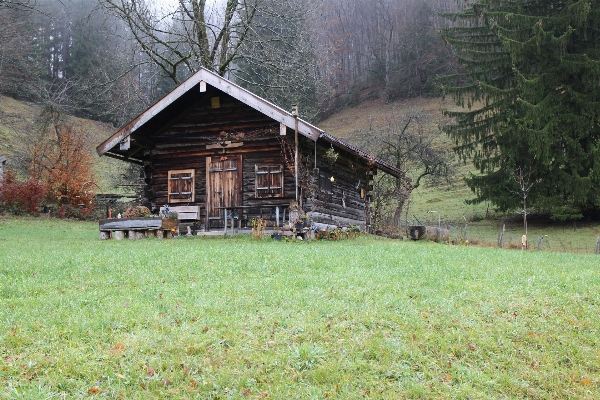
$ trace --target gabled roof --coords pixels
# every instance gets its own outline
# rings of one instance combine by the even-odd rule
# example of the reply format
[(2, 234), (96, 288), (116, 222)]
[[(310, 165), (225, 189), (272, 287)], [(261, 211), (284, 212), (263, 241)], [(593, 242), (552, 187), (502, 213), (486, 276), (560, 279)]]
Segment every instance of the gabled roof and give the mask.
[[(296, 118), (289, 112), (260, 97), (207, 69), (202, 68), (148, 109), (123, 127), (95, 149), (100, 156), (107, 154), (130, 136), (136, 134), (141, 134), (161, 124), (156, 121), (163, 121), (178, 112), (178, 106), (185, 104), (184, 98), (194, 91), (198, 93), (200, 83), (203, 82), (247, 105), (267, 117), (284, 125), (291, 129), (295, 129)], [(298, 133), (314, 141), (324, 140), (333, 146), (346, 151), (372, 163), (382, 170), (395, 176), (404, 177), (404, 172), (396, 167), (365, 152), (331, 135), (303, 120), (298, 117)]]

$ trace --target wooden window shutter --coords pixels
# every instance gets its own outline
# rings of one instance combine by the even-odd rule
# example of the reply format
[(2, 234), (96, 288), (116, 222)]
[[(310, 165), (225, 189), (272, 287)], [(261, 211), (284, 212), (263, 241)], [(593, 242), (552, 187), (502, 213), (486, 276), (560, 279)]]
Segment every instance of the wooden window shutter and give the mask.
[(283, 165), (261, 164), (255, 164), (255, 197), (259, 198), (276, 197), (282, 197), (284, 193), (283, 185), (284, 187)]
[(328, 171), (324, 170), (321, 170), (319, 174), (319, 189), (321, 193), (328, 194), (332, 194), (333, 192), (333, 187), (332, 183), (330, 179), (332, 175)]
[(195, 202), (195, 170), (190, 169), (188, 170), (173, 170), (168, 172), (168, 202), (170, 203)]

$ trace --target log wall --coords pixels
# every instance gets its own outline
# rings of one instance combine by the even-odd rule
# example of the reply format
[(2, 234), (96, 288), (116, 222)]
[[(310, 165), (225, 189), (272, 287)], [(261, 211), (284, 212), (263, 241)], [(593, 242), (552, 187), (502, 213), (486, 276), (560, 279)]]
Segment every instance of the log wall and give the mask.
[[(274, 138), (252, 141), (244, 141), (243, 146), (226, 149), (225, 156), (242, 155), (242, 205), (250, 207), (241, 211), (243, 221), (255, 217), (272, 217), (273, 221), (275, 214), (271, 212), (274, 205), (288, 205), (295, 196), (295, 179), (292, 171), (286, 168), (283, 160), (279, 139)], [(152, 169), (151, 182), (146, 185), (146, 192), (153, 208), (164, 206), (168, 201), (168, 170), (195, 169), (195, 201), (191, 203), (173, 203), (169, 205), (200, 205), (201, 214), (195, 229), (206, 229), (206, 158), (223, 155), (222, 149), (206, 149), (206, 142), (197, 145), (191, 144), (184, 146), (165, 146), (159, 147), (148, 155)], [(260, 198), (255, 198), (255, 164), (269, 164), (284, 165), (284, 193), (282, 197)]]
[[(304, 167), (308, 172), (311, 181), (307, 190), (303, 190), (306, 204), (305, 208), (313, 221), (321, 224), (341, 226), (358, 225), (364, 230), (367, 224), (366, 192), (368, 166), (364, 160), (360, 161), (340, 151), (337, 161), (332, 164), (327, 161), (325, 154), (329, 148), (329, 144), (324, 142), (317, 142), (316, 156), (316, 165), (320, 174), (325, 173), (326, 177), (334, 176), (334, 181), (331, 185), (331, 193), (325, 193), (319, 189), (319, 176), (313, 173), (315, 162), (315, 142), (304, 143), (302, 148)], [(360, 197), (362, 192), (365, 197)]]
[[(220, 107), (215, 109), (210, 108), (210, 93), (183, 112), (171, 123), (162, 128), (157, 128), (145, 139), (153, 144), (144, 151), (142, 158), (151, 173), (147, 181), (145, 191), (150, 208), (155, 210), (168, 203), (168, 171), (173, 170), (195, 170), (195, 201), (191, 203), (173, 203), (169, 205), (198, 205), (201, 211), (199, 220), (190, 222), (197, 229), (206, 229), (207, 199), (207, 157), (242, 155), (241, 203), (245, 208), (238, 213), (242, 220), (257, 217), (267, 217), (272, 227), (275, 220), (274, 205), (288, 206), (295, 197), (296, 190), (293, 163), (294, 132), (288, 128), (286, 136), (281, 137), (279, 124), (229, 96), (220, 94)], [(323, 140), (316, 141), (317, 168), (335, 177), (331, 193), (323, 193), (319, 188), (319, 178), (311, 174), (315, 164), (315, 142), (300, 135), (300, 189), (303, 211), (308, 213), (314, 222), (338, 226), (359, 225), (364, 229), (368, 224), (368, 183), (366, 179), (369, 168), (367, 160), (340, 151), (339, 159), (333, 165), (326, 162), (325, 153), (331, 146)], [(257, 198), (255, 194), (256, 164), (278, 164), (284, 166), (284, 192), (281, 197)], [(218, 146), (222, 137), (233, 145), (224, 149)], [(287, 145), (282, 150), (282, 140), (287, 140)], [(211, 226), (215, 228), (219, 221), (212, 221)]]

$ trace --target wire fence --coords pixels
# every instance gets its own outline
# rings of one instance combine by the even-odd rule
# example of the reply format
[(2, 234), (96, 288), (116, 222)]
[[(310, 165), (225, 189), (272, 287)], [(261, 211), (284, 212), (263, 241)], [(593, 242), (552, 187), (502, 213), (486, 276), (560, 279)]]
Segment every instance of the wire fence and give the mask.
[(453, 244), (462, 244), (477, 245), (507, 249), (514, 249), (532, 251), (541, 251), (600, 255), (600, 239), (598, 235), (600, 228), (599, 224), (579, 224), (542, 227), (538, 226), (530, 227), (528, 237), (524, 236), (524, 226), (514, 223), (494, 228), (491, 224), (475, 223), (464, 218), (460, 222), (452, 221), (420, 219), (415, 218), (406, 222), (410, 223), (406, 231), (409, 232), (412, 226), (439, 227), (450, 230), (449, 241)]

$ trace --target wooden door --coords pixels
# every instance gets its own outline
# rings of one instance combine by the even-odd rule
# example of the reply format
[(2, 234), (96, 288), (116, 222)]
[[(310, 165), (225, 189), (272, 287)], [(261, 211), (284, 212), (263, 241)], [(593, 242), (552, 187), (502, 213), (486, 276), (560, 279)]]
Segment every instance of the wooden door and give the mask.
[(241, 191), (242, 187), (242, 158), (240, 154), (239, 156), (215, 157), (207, 157), (207, 227), (212, 228), (223, 227), (224, 210), (218, 207), (229, 207), (241, 205), (242, 195)]

